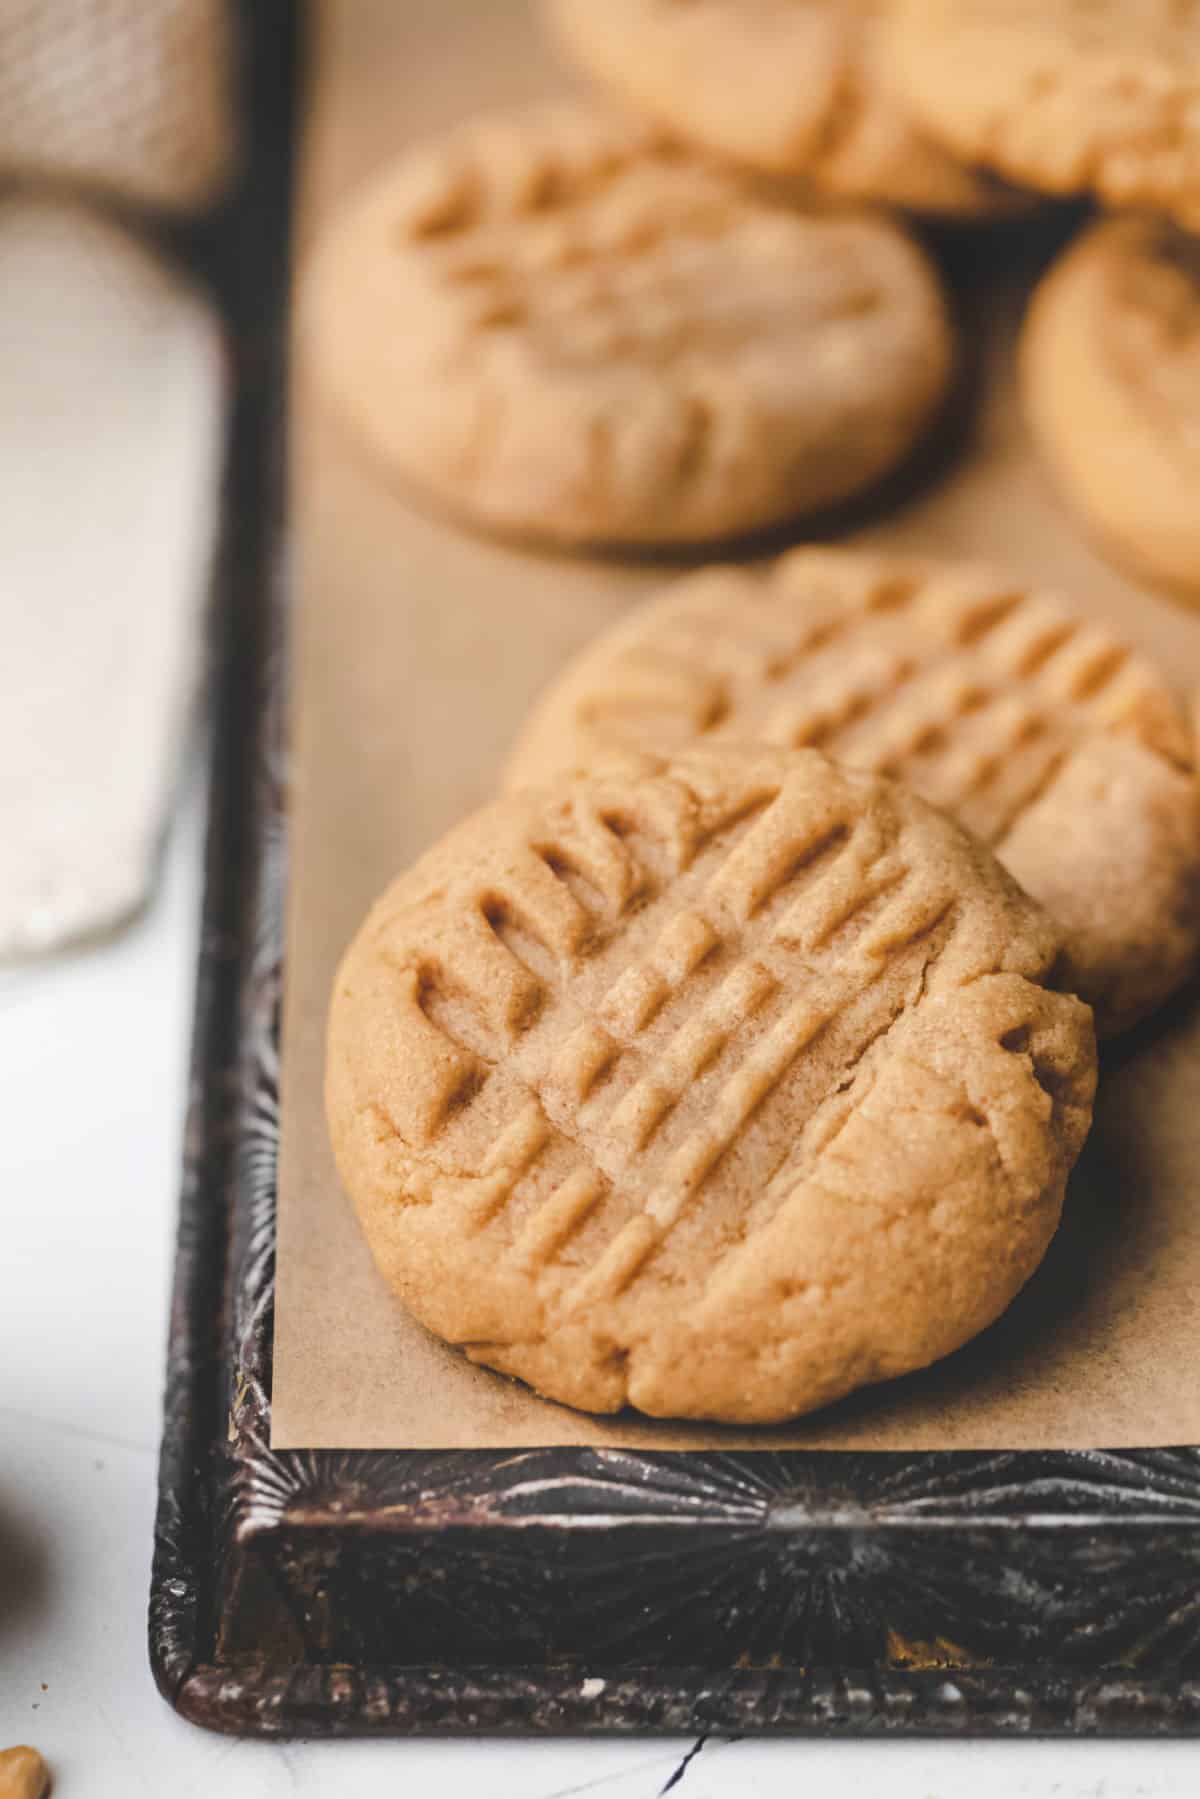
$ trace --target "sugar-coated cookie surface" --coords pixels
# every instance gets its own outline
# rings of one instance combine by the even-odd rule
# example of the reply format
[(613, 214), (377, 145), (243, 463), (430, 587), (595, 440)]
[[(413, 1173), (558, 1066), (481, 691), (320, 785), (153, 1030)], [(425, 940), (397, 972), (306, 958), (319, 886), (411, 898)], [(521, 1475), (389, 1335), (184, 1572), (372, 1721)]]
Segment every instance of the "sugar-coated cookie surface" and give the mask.
[(817, 752), (713, 744), (625, 775), (561, 782), (501, 799), (462, 824), (394, 884), (371, 911), (336, 976), (328, 1039), (327, 1108), (338, 1165), (383, 1275), (425, 1325), (472, 1356), (578, 1408), (761, 1422), (784, 1419), (943, 1356), (995, 1319), (1035, 1269), (1058, 1223), (1065, 1180), (1088, 1129), (1095, 1078), (1094, 1034), (1087, 1006), (1043, 985), (1057, 955), (1057, 929), (976, 841), (896, 784), (838, 769)]
[(1200, 243), (1158, 217), (1130, 216), (1103, 221), (1084, 233), (1044, 278), (1033, 299), (1021, 344), (1022, 397), (1025, 414), (1055, 482), (1103, 540), (1136, 571), (1200, 601)]
[(1012, 179), (1057, 195), (1093, 192), (1111, 205), (1162, 209), (1194, 227), (1200, 224), (1200, 0), (895, 0), (885, 50), (896, 85), (925, 127), (959, 155), (979, 161)]
[(511, 787), (608, 765), (635, 772), (643, 752), (666, 754), (697, 739), (757, 740), (788, 747), (815, 746), (841, 761), (900, 778), (989, 843), (1009, 870), (1063, 924), (1066, 940), (1063, 983), (1093, 1004), (1102, 1036), (1125, 1028), (1175, 990), (1194, 965), (1200, 933), (1200, 798), (1187, 719), (1162, 677), (1105, 627), (988, 569), (813, 547), (789, 553), (765, 572), (721, 567), (686, 576), (581, 653), (548, 690), (521, 734), (508, 770)]
[(953, 155), (916, 124), (890, 81), (881, 28), (882, 0), (601, 0), (547, 0), (546, 12), (554, 33), (572, 60), (609, 89), (702, 148), (771, 174), (802, 177), (835, 194), (949, 215), (976, 216), (1010, 208), (1016, 196), (997, 180)]
[(939, 282), (923, 253), (891, 222), (867, 215), (807, 214), (751, 198), (727, 178), (666, 144), (654, 130), (566, 103), (468, 125), (403, 159), (337, 220), (307, 273), (301, 296), (302, 349), (319, 384), (384, 465), (465, 519), (507, 533), (568, 543), (650, 543), (722, 539), (828, 505), (874, 483), (907, 455), (944, 398), (954, 354)]

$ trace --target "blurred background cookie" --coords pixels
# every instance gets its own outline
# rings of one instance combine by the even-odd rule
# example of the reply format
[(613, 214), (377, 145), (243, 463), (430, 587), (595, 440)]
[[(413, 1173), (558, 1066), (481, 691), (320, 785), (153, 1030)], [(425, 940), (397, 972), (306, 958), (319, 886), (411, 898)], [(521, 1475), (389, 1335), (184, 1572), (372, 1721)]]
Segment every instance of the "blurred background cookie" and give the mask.
[(894, 18), (885, 50), (896, 84), (923, 127), (950, 151), (1049, 194), (1093, 193), (1111, 205), (1158, 208), (1200, 227), (1200, 0), (894, 0)]
[(782, 1420), (944, 1356), (995, 1319), (1036, 1268), (1058, 1224), (1066, 1178), (1090, 1125), (1096, 1053), (1088, 1008), (1043, 985), (1055, 960), (1057, 929), (975, 839), (896, 785), (837, 769), (818, 753), (706, 744), (627, 776), (566, 781), (502, 798), (461, 825), (388, 889), (364, 923), (334, 982), (326, 1094), (337, 1163), (383, 1275), (425, 1325), (472, 1356), (576, 1407), (750, 1422)]
[(1137, 573), (1200, 602), (1200, 243), (1159, 218), (1133, 216), (1101, 222), (1085, 233), (1053, 267), (1035, 293), (1019, 349), (1025, 414), (1053, 480), (1102, 542)]
[(880, 29), (882, 0), (547, 0), (546, 12), (555, 36), (572, 62), (620, 98), (643, 110), (698, 147), (772, 175), (799, 177), (833, 194), (952, 216), (986, 216), (1021, 204), (1017, 192), (948, 150), (916, 122), (895, 89)]
[(1105, 628), (993, 572), (841, 550), (806, 549), (782, 558), (766, 573), (724, 568), (692, 574), (580, 654), (552, 686), (527, 723), (509, 766), (511, 786), (609, 765), (635, 770), (644, 751), (661, 755), (702, 737), (818, 747), (840, 761), (895, 777), (953, 814), (988, 844), (1029, 892), (1051, 910), (1068, 933), (1063, 981), (1093, 1004), (1102, 1035), (1124, 1029), (1174, 991), (1194, 965), (1200, 933), (1200, 803), (1188, 720), (1158, 673)]
[(655, 130), (567, 103), (472, 124), (404, 157), (336, 222), (309, 269), (301, 299), (303, 347), (318, 382), (383, 464), (464, 518), (506, 533), (567, 543), (650, 545), (727, 538), (828, 506), (875, 483), (908, 455), (939, 408), (953, 369), (951, 331), (937, 276), (922, 252), (893, 224), (870, 215), (806, 214), (753, 199), (725, 176), (664, 143)]

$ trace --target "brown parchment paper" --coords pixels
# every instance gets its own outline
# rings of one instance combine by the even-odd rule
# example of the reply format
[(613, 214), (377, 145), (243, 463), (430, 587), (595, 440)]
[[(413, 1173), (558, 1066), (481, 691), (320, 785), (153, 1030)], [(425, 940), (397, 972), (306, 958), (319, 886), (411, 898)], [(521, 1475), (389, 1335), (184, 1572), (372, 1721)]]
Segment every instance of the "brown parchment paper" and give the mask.
[[(1200, 1294), (1200, 1009), (1193, 993), (1108, 1057), (1094, 1132), (1073, 1183), (1065, 1223), (1041, 1271), (999, 1324), (948, 1362), (783, 1430), (736, 1431), (584, 1417), (470, 1363), (426, 1334), (382, 1285), (338, 1183), (325, 1134), (321, 1097), (324, 1018), (335, 962), (376, 892), (445, 827), (487, 797), (528, 701), (566, 657), (671, 571), (554, 558), (494, 546), (420, 514), (360, 454), (298, 383), (292, 505), (301, 613), (294, 632), (290, 906), (284, 1032), (272, 1443), (277, 1447), (509, 1447), (566, 1443), (674, 1447), (1014, 1448), (1155, 1445), (1200, 1441), (1197, 1316)], [(407, 140), (474, 109), (549, 93), (563, 81), (519, 0), (327, 0), (314, 10), (317, 28), (300, 217), (300, 251), (349, 190)], [(858, 534), (931, 552), (981, 555), (1073, 593), (1157, 654), (1188, 693), (1200, 682), (1200, 617), (1136, 589), (1088, 549), (1053, 497), (1023, 438), (1011, 384), (1011, 340), (1019, 300), (999, 300), (983, 332), (982, 405), (965, 450), (937, 480)]]

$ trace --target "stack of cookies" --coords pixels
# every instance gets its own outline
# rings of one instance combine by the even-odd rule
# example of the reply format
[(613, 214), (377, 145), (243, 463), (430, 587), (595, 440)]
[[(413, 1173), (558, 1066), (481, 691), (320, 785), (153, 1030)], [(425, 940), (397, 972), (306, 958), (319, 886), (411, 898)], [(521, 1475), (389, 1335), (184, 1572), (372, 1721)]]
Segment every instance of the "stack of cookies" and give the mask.
[[(979, 566), (807, 543), (769, 562), (693, 569), (578, 655), (526, 720), (494, 800), (395, 880), (362, 925), (334, 984), (327, 1065), (327, 1108), (338, 1165), (383, 1275), (423, 1324), (479, 1361), (588, 1410), (769, 1424), (946, 1356), (1001, 1314), (1044, 1257), (1093, 1111), (1097, 1043), (1147, 1018), (1187, 981), (1200, 947), (1200, 797), (1191, 727), (1164, 676), (1076, 603)], [(342, 215), (317, 251), (302, 291), (303, 348), (324, 392), (381, 465), (465, 524), (518, 540), (631, 554), (741, 539), (769, 529), (828, 536), (832, 508), (874, 497), (943, 427), (958, 364), (953, 307), (922, 231), (986, 231), (1066, 193), (1142, 209), (1089, 226), (1035, 294), (1020, 353), (1027, 417), (1057, 483), (1121, 556), (1170, 586), (1200, 588), (1200, 507), (1187, 474), (1200, 440), (1200, 269), (1186, 233), (1200, 218), (1200, 0), (549, 0), (546, 20), (566, 53), (606, 94), (469, 123), (403, 159)]]

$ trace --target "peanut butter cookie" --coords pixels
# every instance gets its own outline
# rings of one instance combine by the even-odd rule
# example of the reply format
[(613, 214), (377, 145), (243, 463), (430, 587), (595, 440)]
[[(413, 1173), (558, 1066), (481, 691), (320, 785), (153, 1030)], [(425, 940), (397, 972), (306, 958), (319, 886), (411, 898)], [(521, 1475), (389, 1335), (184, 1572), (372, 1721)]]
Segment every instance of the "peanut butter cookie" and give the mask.
[(303, 295), (304, 338), (322, 386), (384, 464), (464, 518), (505, 533), (566, 543), (652, 544), (725, 538), (834, 503), (875, 482), (905, 457), (937, 411), (952, 369), (951, 337), (939, 284), (923, 253), (887, 220), (858, 215), (807, 215), (755, 199), (645, 129), (569, 104), (469, 125), (429, 149), (414, 151), (351, 206), (318, 253)]
[(641, 752), (667, 753), (703, 736), (819, 747), (842, 762), (898, 777), (974, 831), (1066, 930), (1064, 983), (1094, 1005), (1101, 1034), (1116, 1032), (1154, 1009), (1191, 971), (1200, 937), (1200, 799), (1187, 720), (1161, 676), (1106, 629), (993, 572), (836, 549), (801, 549), (784, 557), (766, 574), (718, 567), (686, 578), (590, 647), (561, 675), (532, 714), (509, 767), (511, 786), (610, 764), (636, 770)]
[(502, 798), (461, 825), (396, 882), (370, 913), (336, 976), (329, 1032), (326, 1103), (337, 1162), (383, 1275), (423, 1323), (470, 1355), (578, 1408), (758, 1422), (784, 1419), (942, 1357), (995, 1319), (1035, 1269), (1057, 1225), (1066, 1177), (1088, 1129), (1096, 1067), (1089, 1009), (1044, 984), (1058, 951), (1057, 929), (977, 841), (896, 784), (838, 769), (817, 752), (707, 744), (625, 775), (568, 780)]
[(889, 77), (881, 27), (883, 0), (601, 0), (549, 0), (547, 12), (555, 34), (573, 61), (616, 94), (698, 146), (774, 176), (800, 177), (833, 194), (952, 216), (973, 217), (1010, 209), (1020, 199), (1014, 190), (952, 154), (916, 124)]
[(1022, 397), (1027, 418), (1055, 482), (1105, 544), (1134, 570), (1200, 603), (1200, 244), (1159, 218), (1132, 216), (1103, 222), (1086, 232), (1044, 278), (1033, 301), (1021, 344)]
[(1060, 195), (1094, 193), (1110, 205), (1162, 209), (1194, 228), (1200, 224), (1200, 0), (896, 0), (884, 51), (897, 86), (921, 124), (953, 152), (1037, 189)]

